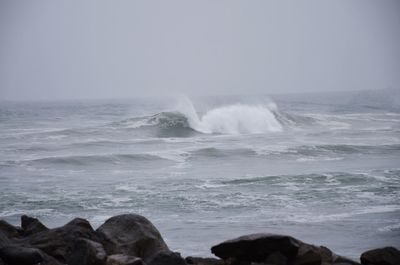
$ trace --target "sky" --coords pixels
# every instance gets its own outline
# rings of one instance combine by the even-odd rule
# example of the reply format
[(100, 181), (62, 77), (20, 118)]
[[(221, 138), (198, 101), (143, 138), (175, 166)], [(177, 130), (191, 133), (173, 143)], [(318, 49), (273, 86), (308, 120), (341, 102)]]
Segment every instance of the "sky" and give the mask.
[(18, 100), (103, 98), (128, 98), (157, 95), (183, 94), (190, 95), (237, 94), (269, 94), (311, 91), (325, 91), (400, 88), (400, 0), (306, 0), (302, 1), (234, 0), (158, 0), (120, 0), (116, 1), (100, 0), (0, 0), (0, 99)]

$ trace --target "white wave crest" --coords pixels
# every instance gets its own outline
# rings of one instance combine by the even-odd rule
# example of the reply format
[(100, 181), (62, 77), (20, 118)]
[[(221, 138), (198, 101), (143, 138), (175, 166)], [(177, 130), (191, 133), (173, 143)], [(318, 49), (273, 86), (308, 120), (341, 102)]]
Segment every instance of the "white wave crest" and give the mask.
[(273, 113), (277, 109), (276, 105), (272, 103), (267, 106), (261, 105), (254, 105), (236, 104), (215, 108), (208, 111), (200, 117), (197, 113), (191, 101), (187, 98), (182, 98), (178, 104), (177, 111), (181, 113), (187, 117), (190, 127), (197, 131), (204, 133), (238, 134), (251, 134), (256, 133), (279, 132), (284, 129)]

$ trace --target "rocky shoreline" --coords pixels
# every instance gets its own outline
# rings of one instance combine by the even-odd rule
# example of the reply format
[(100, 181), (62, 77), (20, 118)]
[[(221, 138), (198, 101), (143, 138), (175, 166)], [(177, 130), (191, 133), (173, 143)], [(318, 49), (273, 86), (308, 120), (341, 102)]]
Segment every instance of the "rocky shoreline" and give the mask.
[(111, 217), (95, 231), (87, 220), (79, 218), (73, 220), (61, 227), (50, 229), (41, 223), (38, 219), (26, 216), (21, 216), (21, 227), (16, 227), (0, 219), (0, 265), (28, 265), (32, 264), (51, 265), (60, 265), (64, 264), (75, 265), (264, 265), (333, 265), (400, 265), (400, 251), (392, 247), (371, 250), (361, 254), (360, 263), (336, 254), (324, 246), (315, 246), (301, 241), (290, 236), (270, 234), (251, 234), (223, 242), (211, 248), (211, 251), (217, 258), (183, 257), (178, 253), (170, 250), (157, 229), (149, 220), (142, 216), (134, 214), (127, 214)]

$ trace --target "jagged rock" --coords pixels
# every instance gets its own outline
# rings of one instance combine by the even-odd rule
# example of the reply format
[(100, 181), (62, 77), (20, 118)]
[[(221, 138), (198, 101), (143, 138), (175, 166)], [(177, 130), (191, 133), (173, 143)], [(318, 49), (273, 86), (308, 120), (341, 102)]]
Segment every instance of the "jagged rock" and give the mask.
[(149, 265), (186, 265), (186, 264), (185, 260), (181, 257), (180, 253), (168, 251), (163, 251), (159, 252), (146, 262)]
[(121, 254), (115, 254), (107, 257), (107, 265), (145, 265), (142, 259), (141, 259), (137, 257)]
[(43, 261), (43, 257), (39, 250), (35, 248), (30, 248), (15, 246), (7, 246), (9, 247), (4, 247), (0, 249), (0, 258), (6, 263), (10, 265), (25, 265), (36, 264), (42, 261)]
[(21, 217), (21, 226), (23, 230), (23, 235), (25, 236), (40, 232), (49, 230), (46, 226), (41, 223), (38, 219), (24, 215), (22, 216)]
[(234, 239), (223, 242), (211, 248), (211, 252), (217, 256), (225, 260), (229, 258), (233, 258), (239, 260), (263, 263), (268, 257), (268, 256), (275, 252), (279, 252), (283, 255), (290, 261), (294, 260), (297, 254), (299, 247), (304, 243), (294, 238), (289, 236), (270, 234), (250, 234), (252, 235), (247, 235)]
[(366, 265), (399, 265), (400, 263), (400, 251), (397, 249), (393, 247), (384, 247), (386, 248), (382, 248), (370, 250), (363, 253), (362, 254), (360, 258), (361, 262), (361, 264)]
[(109, 219), (95, 231), (109, 255), (114, 254), (124, 254), (139, 257), (146, 261), (148, 259), (161, 251), (170, 251), (161, 236), (159, 232), (149, 220), (142, 216), (134, 214), (126, 214), (124, 215), (115, 216)]
[(100, 243), (89, 240), (84, 238), (81, 238), (75, 241), (74, 246), (70, 254), (68, 255), (67, 262), (70, 265), (106, 265), (107, 255), (103, 247)]
[(187, 264), (192, 265), (223, 265), (223, 261), (219, 259), (211, 258), (192, 257), (186, 257), (185, 261), (186, 261)]
[(14, 226), (3, 220), (0, 220), (0, 232), (2, 232), (4, 236), (5, 236), (9, 239), (12, 239), (19, 238), (22, 232), (23, 231), (19, 228)]
[(33, 234), (21, 240), (20, 243), (26, 246), (32, 246), (42, 250), (49, 255), (55, 258), (62, 263), (66, 262), (68, 253), (72, 250), (73, 245), (77, 238), (82, 238), (93, 239), (96, 237), (93, 229), (88, 221), (80, 218), (77, 218), (63, 226), (58, 228), (52, 229), (38, 233)]

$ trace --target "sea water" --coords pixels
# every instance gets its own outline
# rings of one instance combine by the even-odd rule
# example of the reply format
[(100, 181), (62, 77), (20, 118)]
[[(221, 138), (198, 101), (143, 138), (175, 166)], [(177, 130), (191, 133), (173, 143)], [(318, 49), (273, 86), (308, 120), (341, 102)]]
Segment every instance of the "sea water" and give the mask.
[(147, 98), (126, 100), (45, 102), (0, 102), (0, 218), (19, 225), (20, 216), (25, 214), (37, 217), (49, 227), (61, 226), (75, 217), (87, 218), (95, 228), (111, 216), (124, 213), (135, 213), (143, 215), (152, 221), (160, 231), (170, 248), (185, 255), (211, 256), (210, 247), (224, 240), (246, 234), (260, 232), (288, 234), (310, 243), (327, 246), (337, 253), (355, 258), (362, 252), (371, 248), (389, 245), (400, 247), (400, 110), (396, 104), (371, 104), (358, 95), (345, 93), (338, 95), (256, 96)]

